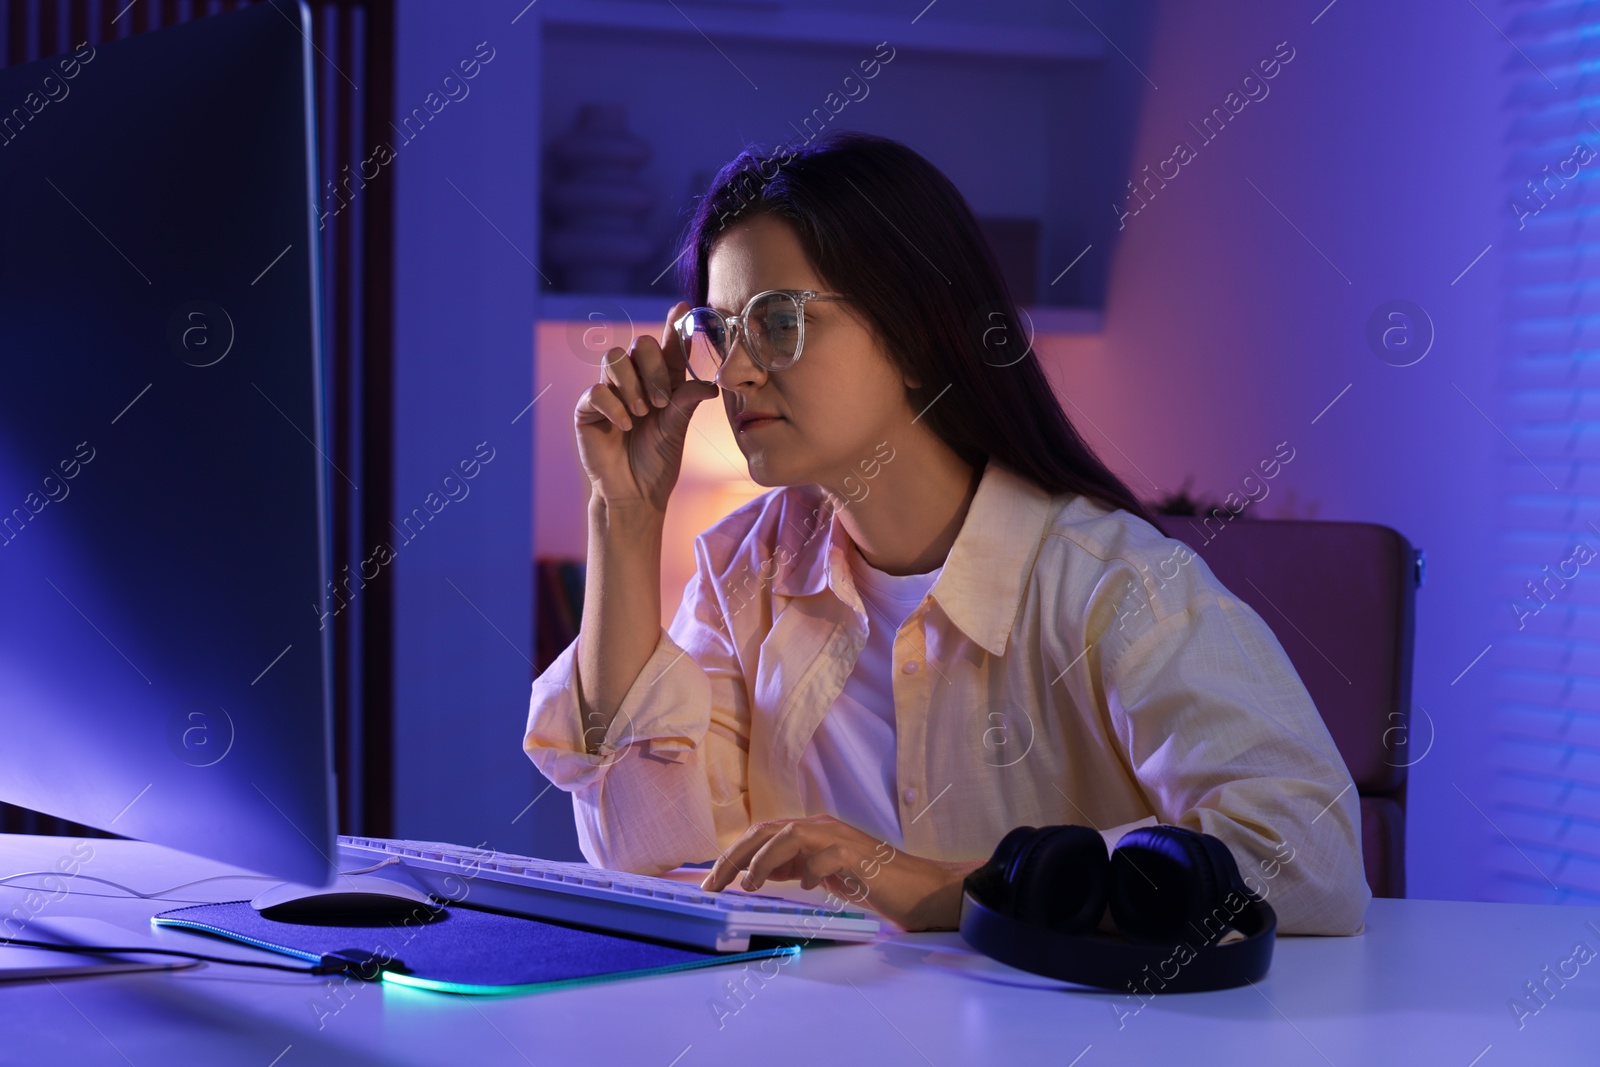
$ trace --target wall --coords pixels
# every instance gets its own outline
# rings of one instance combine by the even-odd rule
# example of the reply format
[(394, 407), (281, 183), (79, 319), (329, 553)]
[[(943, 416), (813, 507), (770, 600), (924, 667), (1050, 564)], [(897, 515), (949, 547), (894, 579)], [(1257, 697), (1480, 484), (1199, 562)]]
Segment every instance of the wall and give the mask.
[[(396, 835), (576, 856), (569, 806), (541, 802), (527, 808), (545, 784), (519, 748), (531, 680), (531, 420), (523, 410), (533, 396), (530, 351), (536, 285), (537, 154), (533, 136), (522, 135), (537, 107), (537, 26), (499, 3), (401, 1), (398, 10), (397, 112), (409, 115), (485, 42), (493, 57), (407, 143), (396, 130), (395, 493), (397, 526), (433, 492), (446, 502), (408, 543), (397, 531), (395, 659)], [(470, 481), (444, 482), (486, 442), (494, 457)]]

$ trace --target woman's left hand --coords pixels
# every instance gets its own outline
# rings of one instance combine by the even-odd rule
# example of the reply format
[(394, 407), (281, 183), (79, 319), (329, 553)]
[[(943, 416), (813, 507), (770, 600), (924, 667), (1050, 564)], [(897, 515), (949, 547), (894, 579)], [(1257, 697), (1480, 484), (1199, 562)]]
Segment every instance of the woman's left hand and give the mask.
[(741, 870), (748, 871), (740, 885), (747, 891), (757, 890), (767, 881), (799, 881), (804, 889), (820, 886), (853, 903), (864, 904), (907, 931), (958, 929), (963, 878), (982, 862), (961, 863), (932, 860), (903, 852), (831, 816), (820, 815), (801, 818), (771, 820), (752, 825), (716, 862), (700, 885), (711, 892), (727, 887)]

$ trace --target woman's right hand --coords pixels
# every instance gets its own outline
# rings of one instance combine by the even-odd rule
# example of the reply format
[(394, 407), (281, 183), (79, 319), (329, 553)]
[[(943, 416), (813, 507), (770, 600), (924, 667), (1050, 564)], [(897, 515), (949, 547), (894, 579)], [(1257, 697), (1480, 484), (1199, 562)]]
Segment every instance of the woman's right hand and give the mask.
[(682, 300), (670, 310), (659, 342), (646, 334), (634, 340), (630, 352), (616, 346), (606, 353), (602, 379), (581, 394), (575, 410), (575, 425), (579, 454), (596, 500), (612, 505), (644, 504), (663, 515), (679, 475), (686, 436), (693, 411), (700, 402), (720, 395), (717, 385), (696, 380), (687, 374), (687, 356), (671, 323), (691, 306)]

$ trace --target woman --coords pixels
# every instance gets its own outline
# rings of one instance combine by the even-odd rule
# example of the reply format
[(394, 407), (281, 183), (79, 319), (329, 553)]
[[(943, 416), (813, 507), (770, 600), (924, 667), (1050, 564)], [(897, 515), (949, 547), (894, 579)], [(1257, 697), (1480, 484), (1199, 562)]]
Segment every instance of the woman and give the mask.
[[(1212, 834), (1227, 844), (1252, 888), (1272, 899), (1282, 933), (1358, 933), (1368, 900), (1351, 778), (1302, 683), (1272, 633), (1094, 456), (1067, 419), (1019, 327), (1020, 318), (967, 203), (941, 172), (903, 144), (862, 134), (838, 134), (774, 156), (747, 150), (720, 171), (686, 233), (680, 280), (695, 301), (674, 306), (661, 337), (609, 352), (602, 379), (578, 399), (575, 432), (591, 488), (586, 596), (579, 636), (534, 683), (524, 748), (543, 774), (573, 795), (582, 851), (593, 864), (650, 874), (714, 857), (705, 888), (795, 880), (862, 901), (908, 931), (956, 927), (962, 880), (1015, 825), (1087, 824), (1114, 842), (1128, 828), (1160, 821)], [(694, 406), (719, 394), (753, 480), (772, 489), (695, 538), (696, 571), (669, 628), (658, 623), (662, 525)]]

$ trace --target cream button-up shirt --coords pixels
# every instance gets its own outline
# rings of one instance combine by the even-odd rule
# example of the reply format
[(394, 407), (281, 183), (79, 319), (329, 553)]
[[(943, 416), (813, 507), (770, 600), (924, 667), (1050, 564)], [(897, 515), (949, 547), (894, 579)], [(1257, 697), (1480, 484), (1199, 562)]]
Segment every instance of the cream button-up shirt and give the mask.
[[(1275, 906), (1281, 933), (1358, 934), (1370, 896), (1362, 864), (1358, 799), (1349, 772), (1287, 654), (1261, 617), (1224, 587), (1198, 555), (1137, 517), (1076, 493), (1053, 494), (991, 459), (937, 581), (894, 636), (893, 676), (896, 796), (906, 852), (938, 860), (982, 861), (1012, 827), (1074, 823), (1094, 827), (1112, 844), (1127, 827), (1161, 822), (1211, 834), (1227, 844), (1249, 886)], [(549, 781), (573, 795), (581, 851), (596, 866), (651, 874), (715, 857), (754, 822), (802, 815), (798, 764), (812, 734), (841, 691), (866, 640), (867, 617), (847, 565), (848, 534), (819, 487), (775, 488), (725, 517), (695, 539), (696, 574), (602, 738), (585, 732), (577, 697), (576, 638), (534, 682), (523, 748)]]

